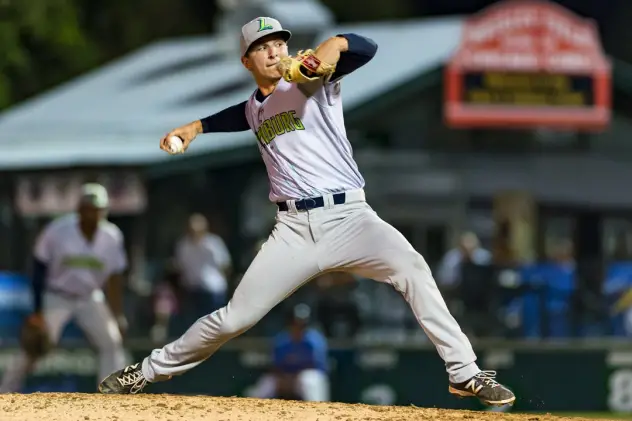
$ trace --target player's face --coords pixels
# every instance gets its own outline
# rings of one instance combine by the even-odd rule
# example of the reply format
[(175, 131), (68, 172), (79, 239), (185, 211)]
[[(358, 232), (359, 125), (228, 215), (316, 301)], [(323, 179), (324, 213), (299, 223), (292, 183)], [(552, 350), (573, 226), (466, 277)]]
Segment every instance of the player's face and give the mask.
[(85, 204), (80, 206), (79, 211), (79, 215), (82, 223), (88, 226), (96, 226), (100, 220), (104, 219), (107, 211), (87, 204)]
[(243, 60), (243, 62), (247, 69), (252, 72), (255, 79), (274, 80), (279, 80), (282, 76), (277, 66), (281, 58), (288, 55), (288, 50), (286, 42), (281, 38), (277, 36), (263, 38), (259, 42), (251, 47), (250, 51)]

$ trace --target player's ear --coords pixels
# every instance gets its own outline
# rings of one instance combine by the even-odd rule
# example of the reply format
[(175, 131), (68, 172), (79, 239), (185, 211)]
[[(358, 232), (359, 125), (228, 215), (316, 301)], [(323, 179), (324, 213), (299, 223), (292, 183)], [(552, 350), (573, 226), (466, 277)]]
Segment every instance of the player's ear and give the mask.
[(247, 56), (242, 56), (241, 59), (241, 61), (243, 65), (247, 70), (251, 71), (252, 69), (252, 64), (250, 60)]

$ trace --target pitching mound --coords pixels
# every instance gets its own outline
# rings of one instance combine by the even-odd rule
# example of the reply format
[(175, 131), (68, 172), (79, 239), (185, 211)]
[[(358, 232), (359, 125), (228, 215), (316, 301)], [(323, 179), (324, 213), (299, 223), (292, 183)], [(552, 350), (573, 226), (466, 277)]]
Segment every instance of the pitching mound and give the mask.
[(0, 420), (5, 421), (182, 421), (273, 421), (354, 421), (358, 420), (373, 421), (465, 420), (470, 421), (480, 420), (551, 421), (570, 419), (550, 416), (492, 413), (464, 411), (455, 411), (409, 407), (393, 407), (343, 404), (339, 403), (309, 403), (289, 401), (236, 398), (226, 398), (146, 394), (134, 396), (125, 396), (86, 394), (37, 393), (22, 395), (16, 394), (0, 395)]

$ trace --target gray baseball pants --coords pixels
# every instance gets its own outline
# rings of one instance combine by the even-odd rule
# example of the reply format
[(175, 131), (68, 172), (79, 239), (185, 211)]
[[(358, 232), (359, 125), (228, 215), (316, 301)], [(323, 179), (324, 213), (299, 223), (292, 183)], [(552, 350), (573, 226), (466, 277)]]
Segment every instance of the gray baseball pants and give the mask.
[(149, 382), (163, 381), (192, 369), (210, 357), (227, 341), (245, 332), (265, 316), (270, 310), (304, 284), (324, 271), (344, 271), (391, 285), (401, 293), (410, 306), (417, 320), (435, 346), (446, 367), (450, 382), (465, 382), (480, 371), (475, 362), (476, 356), (469, 341), (449, 311), (424, 259), (398, 231), (379, 217), (365, 201), (363, 190), (347, 192), (347, 203), (335, 206), (331, 195), (325, 195), (325, 207), (304, 211), (297, 211), (293, 201), (288, 201), (289, 211), (278, 212), (274, 229), (246, 272), (228, 304), (224, 307), (197, 320), (181, 337), (159, 349), (155, 349), (142, 363), (142, 372)]

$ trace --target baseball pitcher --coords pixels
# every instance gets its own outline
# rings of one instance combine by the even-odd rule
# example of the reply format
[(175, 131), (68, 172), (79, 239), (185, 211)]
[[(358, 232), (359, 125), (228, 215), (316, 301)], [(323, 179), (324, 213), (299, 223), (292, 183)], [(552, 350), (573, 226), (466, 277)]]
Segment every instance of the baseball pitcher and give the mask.
[(154, 351), (141, 362), (129, 366), (105, 378), (98, 389), (103, 393), (138, 393), (149, 383), (163, 381), (192, 369), (214, 354), (224, 343), (248, 330), (275, 306), (311, 279), (325, 271), (344, 271), (391, 285), (402, 294), (444, 361), (448, 375), (450, 393), (460, 396), (475, 396), (488, 405), (512, 404), (516, 398), (513, 393), (495, 380), (496, 372), (479, 370), (471, 344), (449, 312), (424, 259), (397, 230), (380, 218), (365, 200), (364, 180), (353, 157), (351, 145), (346, 135), (342, 103), (343, 79), (374, 58), (377, 48), (373, 41), (356, 34), (340, 34), (327, 39), (315, 49), (299, 52), (296, 57), (288, 56), (287, 43), (291, 36), (274, 18), (260, 17), (245, 24), (241, 31), (241, 61), (259, 86), (247, 100), (213, 115), (175, 129), (160, 141), (160, 148), (172, 154), (172, 136), (181, 137), (184, 151), (197, 135), (204, 133), (253, 130), (267, 170), (270, 187), (269, 199), (279, 208), (275, 227), (243, 277), (232, 298), (226, 306), (196, 321), (180, 338)]
[(108, 193), (102, 185), (89, 183), (83, 186), (80, 202), (76, 213), (57, 219), (48, 224), (40, 234), (35, 245), (33, 278), (34, 312), (24, 324), (21, 341), (23, 349), (15, 362), (6, 371), (0, 385), (0, 393), (18, 392), (22, 387), (25, 379), (35, 366), (36, 362), (48, 352), (58, 341), (67, 324), (72, 318), (83, 331), (90, 343), (98, 349), (100, 359), (99, 374), (101, 379), (109, 373), (125, 365), (125, 356), (122, 344), (121, 330), (125, 328), (122, 304), (122, 274), (128, 268), (122, 233), (119, 228), (105, 219), (108, 203)]

